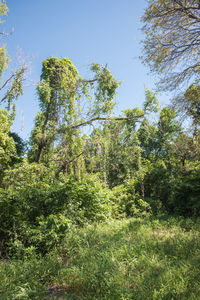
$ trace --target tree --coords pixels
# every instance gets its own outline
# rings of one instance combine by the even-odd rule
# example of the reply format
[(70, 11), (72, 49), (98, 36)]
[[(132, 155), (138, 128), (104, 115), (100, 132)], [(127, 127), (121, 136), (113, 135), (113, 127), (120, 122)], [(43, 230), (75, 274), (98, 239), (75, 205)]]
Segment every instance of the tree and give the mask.
[[(8, 8), (5, 2), (3, 0), (3, 2), (0, 0), (0, 17), (3, 15), (6, 15), (8, 11)], [(2, 23), (4, 22), (0, 19), (0, 23)], [(0, 35), (1, 33), (1, 35), (5, 33), (1, 32)]]
[[(15, 113), (15, 101), (19, 96), (23, 94), (22, 86), (26, 69), (26, 66), (22, 65), (16, 70), (11, 72), (10, 73), (8, 77), (4, 79), (4, 74), (4, 71), (7, 69), (10, 59), (7, 55), (7, 50), (5, 45), (2, 45), (1, 49), (0, 47), (0, 107), (2, 104), (13, 117), (14, 119)], [(0, 0), (0, 17), (7, 14), (8, 10), (6, 3)], [(2, 32), (0, 32), (1, 37), (2, 37), (8, 34)], [(4, 21), (0, 20), (0, 24)]]
[(12, 124), (11, 119), (8, 115), (7, 111), (5, 110), (0, 109), (0, 125), (1, 123), (0, 130), (0, 173), (7, 168), (16, 154), (15, 145), (12, 137), (9, 136), (10, 129), (11, 125)]
[(199, 0), (149, 0), (147, 9), (146, 9), (142, 18), (143, 24), (144, 22), (143, 30), (145, 37), (143, 41), (143, 62), (150, 66), (151, 71), (161, 75), (160, 88), (165, 88), (169, 90), (172, 90), (176, 88), (181, 84), (193, 78), (199, 81), (200, 69), (200, 62), (199, 58), (200, 50), (200, 4)]
[(198, 129), (200, 128), (200, 86), (195, 84), (193, 84), (188, 87), (186, 91), (175, 98), (173, 99), (172, 103), (174, 107), (177, 111), (182, 117), (191, 118), (192, 120), (192, 124), (194, 132), (194, 136), (196, 135), (197, 137), (198, 133)]
[(57, 177), (60, 172), (66, 173), (67, 169), (71, 173), (73, 169), (79, 170), (76, 166), (84, 150), (83, 140), (80, 134), (80, 128), (96, 121), (106, 120), (113, 108), (114, 104), (113, 98), (115, 97), (116, 91), (119, 84), (107, 68), (95, 63), (92, 64), (91, 69), (94, 75), (92, 79), (86, 80), (79, 75), (78, 71), (68, 58), (59, 59), (55, 57), (50, 57), (43, 61), (41, 80), (37, 88), (41, 110), (36, 117), (35, 126), (31, 136), (31, 149), (29, 156), (32, 161), (39, 162), (44, 162), (55, 161), (57, 169)]
[[(12, 123), (15, 113), (15, 100), (23, 93), (22, 89), (22, 85), (25, 68), (23, 67), (17, 70), (13, 73), (5, 80), (4, 77), (4, 72), (8, 66), (9, 60), (10, 60), (7, 56), (7, 50), (4, 44), (0, 49), (0, 168), (1, 172), (7, 168), (13, 161), (16, 157), (16, 153), (15, 144), (12, 136), (10, 132)], [(8, 10), (6, 3), (0, 0), (0, 17), (7, 14)], [(3, 33), (5, 32), (0, 32), (1, 37), (7, 34)], [(3, 105), (5, 109), (1, 109), (1, 105)], [(4, 79), (2, 85), (1, 83), (2, 79)], [(4, 21), (0, 20), (0, 24)]]
[[(175, 163), (177, 167), (181, 164), (182, 169), (183, 173), (186, 169), (193, 169), (195, 165), (195, 161), (197, 164), (200, 158), (200, 141), (189, 136), (184, 133), (181, 133), (174, 141), (174, 142), (171, 147), (172, 149), (172, 155)], [(190, 163), (193, 162), (192, 164)]]

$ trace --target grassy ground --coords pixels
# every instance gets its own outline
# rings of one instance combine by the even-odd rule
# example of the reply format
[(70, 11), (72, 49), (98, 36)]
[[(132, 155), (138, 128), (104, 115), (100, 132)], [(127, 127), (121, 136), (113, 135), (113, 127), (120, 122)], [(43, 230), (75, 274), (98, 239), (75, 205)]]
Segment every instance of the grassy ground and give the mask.
[(195, 221), (172, 218), (152, 220), (132, 219), (112, 221), (106, 224), (92, 225), (82, 229), (73, 229), (66, 237), (60, 248), (42, 258), (33, 256), (28, 259), (9, 261), (4, 260), (0, 261), (0, 299), (102, 299), (176, 299), (185, 300), (200, 299), (200, 220)]

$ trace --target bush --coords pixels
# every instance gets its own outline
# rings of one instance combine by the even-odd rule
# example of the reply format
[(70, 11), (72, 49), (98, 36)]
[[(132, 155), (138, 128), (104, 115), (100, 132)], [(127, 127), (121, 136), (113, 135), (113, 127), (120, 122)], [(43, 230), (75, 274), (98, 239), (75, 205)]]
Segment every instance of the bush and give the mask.
[(16, 185), (12, 171), (9, 171), (10, 178), (7, 182), (7, 190), (1, 189), (0, 194), (0, 237), (3, 242), (1, 252), (4, 254), (9, 252), (13, 255), (15, 253), (20, 253), (27, 248), (36, 247), (37, 251), (43, 254), (58, 243), (64, 234), (68, 229), (69, 224), (77, 224), (82, 226), (89, 222), (97, 222), (105, 220), (112, 215), (112, 209), (111, 192), (107, 189), (102, 187), (101, 183), (88, 176), (80, 180), (73, 177), (69, 177), (62, 182), (56, 181), (53, 182), (51, 176), (47, 175), (45, 167), (36, 168), (35, 164), (26, 169), (21, 166), (13, 171), (15, 175), (20, 169), (26, 173), (26, 177), (21, 175), (21, 181), (16, 180)]
[(174, 184), (173, 193), (170, 199), (171, 204), (173, 207), (173, 211), (177, 214), (189, 217), (193, 216), (194, 217), (199, 217), (200, 215), (200, 170), (198, 169), (196, 170), (188, 171), (183, 174), (183, 175), (178, 177), (175, 181)]
[(150, 216), (152, 212), (151, 213), (151, 208), (149, 204), (141, 198), (141, 196), (135, 189), (135, 185), (136, 185), (133, 179), (129, 180), (122, 185), (121, 185), (114, 187), (112, 191), (113, 191), (115, 202), (117, 208), (116, 210), (116, 214), (118, 214), (122, 216), (133, 216), (137, 217), (146, 216)]

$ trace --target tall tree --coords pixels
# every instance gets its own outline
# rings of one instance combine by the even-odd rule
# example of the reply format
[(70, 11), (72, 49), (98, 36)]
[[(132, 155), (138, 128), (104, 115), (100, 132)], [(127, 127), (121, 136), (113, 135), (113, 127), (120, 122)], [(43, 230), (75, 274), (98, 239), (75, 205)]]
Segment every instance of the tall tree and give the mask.
[(43, 61), (41, 80), (37, 87), (41, 111), (37, 115), (35, 123), (35, 127), (32, 132), (31, 141), (32, 149), (30, 155), (31, 159), (36, 162), (45, 161), (48, 155), (47, 161), (49, 161), (49, 155), (53, 155), (53, 159), (57, 164), (57, 176), (61, 171), (64, 172), (69, 168), (76, 164), (84, 150), (83, 140), (80, 135), (80, 128), (96, 121), (106, 120), (113, 108), (114, 104), (113, 99), (116, 93), (116, 90), (119, 84), (107, 68), (95, 63), (91, 65), (91, 70), (94, 74), (93, 78), (88, 80), (83, 78), (79, 75), (78, 71), (68, 58), (59, 59), (55, 57), (51, 57)]
[[(4, 106), (11, 115), (12, 113), (13, 119), (15, 115), (15, 101), (19, 96), (23, 94), (22, 83), (23, 85), (25, 70), (26, 72), (26, 68), (23, 64), (16, 70), (15, 71), (11, 71), (8, 77), (4, 79), (4, 71), (7, 69), (10, 59), (7, 55), (7, 50), (5, 45), (3, 44), (0, 48), (0, 106)], [(0, 23), (2, 23), (1, 17), (7, 14), (8, 10), (8, 8), (5, 2), (0, 0)], [(7, 33), (1, 32), (0, 33), (0, 37), (2, 38), (7, 35), (5, 34)]]
[(152, 71), (161, 75), (160, 88), (164, 88), (172, 90), (181, 84), (193, 78), (197, 79), (199, 82), (200, 70), (200, 4), (199, 0), (149, 0), (147, 9), (146, 9), (142, 18), (143, 24), (144, 22), (143, 30), (145, 37), (143, 41), (143, 62), (149, 65)]
[[(11, 117), (9, 116), (7, 111), (5, 110), (0, 109), (0, 172), (2, 175), (2, 171), (7, 168), (12, 161), (16, 154), (15, 145), (12, 137), (9, 136), (11, 124), (12, 124), (11, 119)], [(1, 180), (1, 176), (0, 178)]]
[[(9, 167), (9, 165), (16, 161), (16, 154), (20, 155), (20, 150), (16, 152), (15, 145), (13, 138), (15, 136), (15, 139), (17, 135), (11, 135), (11, 127), (15, 114), (15, 101), (23, 92), (22, 88), (22, 84), (24, 79), (25, 67), (21, 66), (19, 69), (14, 72), (11, 72), (9, 76), (6, 79), (4, 72), (7, 69), (10, 59), (7, 55), (7, 50), (5, 45), (1, 45), (0, 50), (0, 171), (2, 176), (2, 171)], [(1, 17), (7, 14), (8, 8), (5, 2), (0, 0), (0, 23), (4, 22)], [(0, 31), (0, 38), (6, 37), (6, 33)], [(18, 143), (20, 138), (18, 136)]]
[(198, 136), (198, 129), (200, 129), (200, 85), (194, 84), (193, 84), (188, 87), (186, 91), (175, 98), (173, 99), (172, 103), (174, 107), (177, 111), (182, 117), (187, 117), (191, 118), (192, 122), (193, 132), (194, 130), (194, 135)]

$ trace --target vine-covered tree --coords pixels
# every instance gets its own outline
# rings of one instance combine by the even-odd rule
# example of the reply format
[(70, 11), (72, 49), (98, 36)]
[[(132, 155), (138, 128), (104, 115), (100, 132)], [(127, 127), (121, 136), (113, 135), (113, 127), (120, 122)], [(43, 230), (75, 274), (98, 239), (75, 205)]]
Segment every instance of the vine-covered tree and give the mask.
[(94, 63), (91, 67), (94, 77), (89, 80), (83, 78), (79, 75), (78, 71), (68, 58), (59, 59), (55, 57), (51, 57), (43, 61), (41, 80), (37, 87), (39, 98), (41, 111), (37, 115), (34, 128), (32, 132), (31, 141), (31, 150), (29, 156), (32, 161), (39, 162), (41, 161), (46, 162), (50, 160), (56, 162), (58, 176), (60, 172), (66, 172), (69, 167), (80, 162), (80, 157), (84, 151), (83, 140), (80, 135), (80, 128), (95, 121), (106, 120), (113, 108), (114, 104), (113, 100), (115, 96), (117, 88), (119, 84), (106, 67), (102, 67), (98, 64)]

